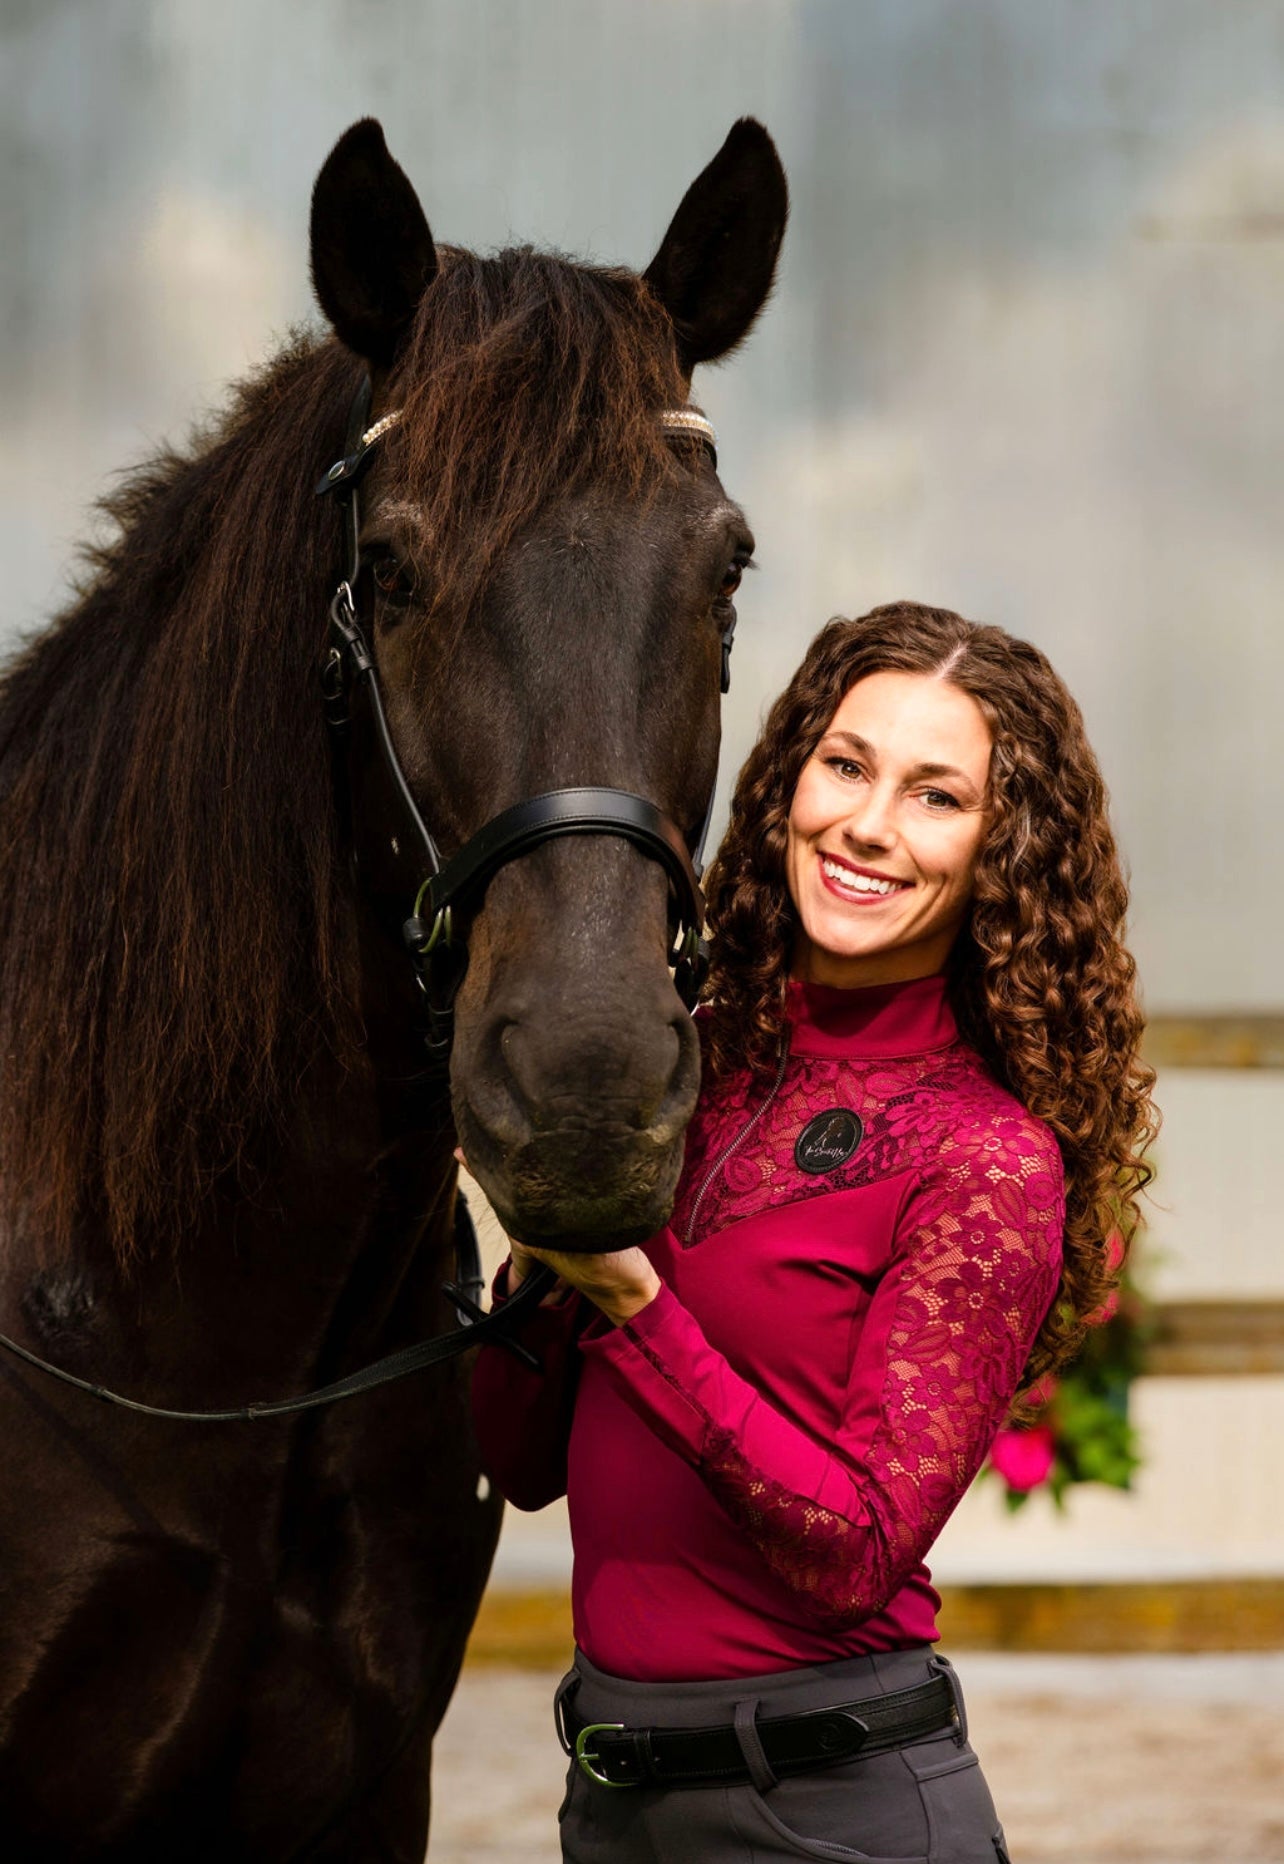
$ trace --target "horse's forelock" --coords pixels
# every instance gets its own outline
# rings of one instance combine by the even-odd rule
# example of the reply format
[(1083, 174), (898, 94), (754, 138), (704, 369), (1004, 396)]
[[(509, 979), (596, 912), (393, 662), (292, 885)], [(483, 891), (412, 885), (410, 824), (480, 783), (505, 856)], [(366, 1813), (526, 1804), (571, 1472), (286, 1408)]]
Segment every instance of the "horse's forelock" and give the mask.
[(389, 439), (389, 473), (412, 490), (434, 551), (433, 578), (447, 608), (463, 614), (513, 538), (554, 498), (594, 484), (631, 498), (660, 481), (673, 464), (655, 415), (686, 398), (670, 321), (641, 279), (631, 272), (575, 264), (524, 246), (486, 257), (439, 247), (440, 272), (424, 297), (392, 395), (403, 415)]

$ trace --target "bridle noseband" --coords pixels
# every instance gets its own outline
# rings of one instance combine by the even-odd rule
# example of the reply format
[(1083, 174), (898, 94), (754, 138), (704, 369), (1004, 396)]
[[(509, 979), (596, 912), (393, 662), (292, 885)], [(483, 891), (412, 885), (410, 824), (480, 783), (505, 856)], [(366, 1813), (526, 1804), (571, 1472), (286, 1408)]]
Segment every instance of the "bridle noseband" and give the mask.
[[(382, 436), (401, 419), (397, 409), (368, 426), (372, 390), (369, 376), (363, 378), (350, 412), (346, 450), (320, 481), (316, 494), (337, 499), (344, 509), (348, 570), (331, 600), (323, 683), (326, 716), (334, 738), (354, 863), (361, 892), (409, 953), (426, 1015), (424, 1038), (431, 1066), (444, 1070), (452, 1041), (454, 999), (467, 964), (467, 948), (458, 922), (500, 868), (556, 837), (609, 834), (622, 837), (665, 868), (677, 921), (670, 956), (678, 996), (693, 1009), (707, 968), (700, 864), (712, 810), (712, 792), (694, 843), (653, 802), (635, 793), (601, 785), (548, 791), (513, 805), (490, 819), (445, 863), (410, 791), (388, 727), (375, 661), (357, 609), (356, 592), (361, 566), (359, 489)], [(713, 426), (696, 409), (662, 411), (658, 421), (667, 438), (697, 440), (717, 466)], [(728, 685), (728, 646), (724, 646), (722, 690)]]

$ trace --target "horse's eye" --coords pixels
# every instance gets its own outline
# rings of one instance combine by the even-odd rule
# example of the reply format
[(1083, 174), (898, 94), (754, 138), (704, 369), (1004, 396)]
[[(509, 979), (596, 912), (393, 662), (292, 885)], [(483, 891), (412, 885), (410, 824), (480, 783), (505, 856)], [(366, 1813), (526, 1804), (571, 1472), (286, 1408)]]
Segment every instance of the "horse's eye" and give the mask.
[(740, 586), (744, 572), (750, 565), (750, 560), (746, 555), (738, 554), (727, 567), (719, 588), (718, 599), (725, 602), (730, 600)]
[(407, 566), (391, 554), (380, 554), (372, 559), (370, 567), (372, 578), (379, 593), (386, 601), (395, 606), (405, 606), (414, 594), (414, 576)]

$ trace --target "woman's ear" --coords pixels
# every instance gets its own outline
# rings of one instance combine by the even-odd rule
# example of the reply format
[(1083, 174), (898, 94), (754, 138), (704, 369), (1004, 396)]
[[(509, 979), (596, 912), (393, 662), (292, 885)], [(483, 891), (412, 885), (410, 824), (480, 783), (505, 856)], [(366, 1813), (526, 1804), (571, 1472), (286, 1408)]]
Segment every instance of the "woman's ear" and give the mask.
[(696, 364), (720, 358), (739, 344), (750, 328), (771, 290), (788, 211), (787, 181), (775, 147), (765, 128), (751, 117), (735, 122), (718, 154), (690, 186), (644, 276), (674, 322), (680, 365), (688, 377)]
[(375, 368), (387, 368), (393, 360), (425, 290), (437, 273), (437, 256), (432, 236), (413, 186), (388, 151), (380, 123), (368, 117), (351, 126), (332, 149), (314, 184), (311, 213), (311, 270), (317, 301), (343, 344)]

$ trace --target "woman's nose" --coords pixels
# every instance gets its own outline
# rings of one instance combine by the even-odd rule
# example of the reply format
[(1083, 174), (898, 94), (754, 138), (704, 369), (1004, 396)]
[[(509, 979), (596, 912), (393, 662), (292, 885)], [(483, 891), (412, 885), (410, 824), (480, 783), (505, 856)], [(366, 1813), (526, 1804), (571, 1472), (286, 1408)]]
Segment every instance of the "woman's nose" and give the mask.
[(888, 847), (895, 838), (894, 795), (878, 786), (873, 786), (865, 792), (859, 805), (851, 811), (843, 825), (845, 834), (853, 841), (865, 845)]

